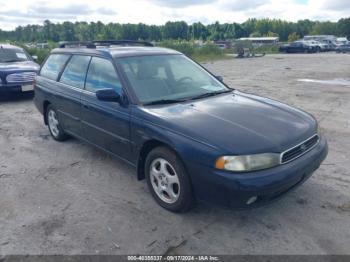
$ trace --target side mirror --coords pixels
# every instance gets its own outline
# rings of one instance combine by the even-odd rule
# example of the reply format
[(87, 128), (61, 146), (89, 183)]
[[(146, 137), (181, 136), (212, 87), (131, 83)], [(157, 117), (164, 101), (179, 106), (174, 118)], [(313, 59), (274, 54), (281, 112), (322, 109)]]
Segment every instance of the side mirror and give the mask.
[(34, 61), (37, 61), (38, 60), (38, 56), (37, 55), (33, 55), (32, 57)]
[(113, 89), (101, 89), (96, 91), (96, 95), (97, 99), (102, 100), (100, 101), (115, 102), (120, 102), (121, 98), (119, 94)]
[(216, 76), (216, 79), (220, 81), (221, 82), (223, 82), (223, 77), (221, 76)]

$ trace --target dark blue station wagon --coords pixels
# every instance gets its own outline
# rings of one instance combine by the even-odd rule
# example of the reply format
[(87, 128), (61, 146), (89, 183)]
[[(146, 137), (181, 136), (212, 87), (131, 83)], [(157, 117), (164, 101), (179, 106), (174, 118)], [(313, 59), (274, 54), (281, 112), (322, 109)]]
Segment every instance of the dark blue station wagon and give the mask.
[(258, 206), (278, 198), (306, 181), (326, 157), (328, 150), (326, 139), (318, 130), (317, 121), (310, 114), (273, 100), (237, 91), (226, 86), (220, 77), (216, 77), (199, 65), (180, 53), (169, 49), (154, 47), (150, 43), (125, 41), (107, 41), (64, 45), (52, 51), (42, 67), (36, 81), (34, 101), (55, 140), (62, 141), (69, 136), (74, 136), (110, 153), (134, 166), (139, 180), (146, 178), (150, 190), (154, 198), (162, 207), (175, 212), (183, 212), (192, 207), (195, 200), (202, 200), (239, 208)]

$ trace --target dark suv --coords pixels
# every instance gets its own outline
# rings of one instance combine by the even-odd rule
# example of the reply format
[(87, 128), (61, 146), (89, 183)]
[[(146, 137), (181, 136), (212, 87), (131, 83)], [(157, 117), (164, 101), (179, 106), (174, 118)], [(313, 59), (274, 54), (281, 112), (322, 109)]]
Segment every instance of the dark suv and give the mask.
[(15, 93), (33, 91), (33, 81), (39, 69), (39, 65), (33, 61), (33, 58), (23, 49), (19, 47), (7, 44), (0, 44), (0, 92), (10, 93), (17, 92)]
[(287, 44), (280, 46), (279, 50), (280, 52), (291, 53), (311, 53), (318, 52), (321, 50), (320, 47), (313, 46), (308, 43), (304, 41), (296, 41), (289, 44)]
[(125, 41), (66, 44), (52, 52), (43, 65), (36, 81), (34, 101), (55, 140), (63, 141), (70, 135), (83, 140), (126, 161), (136, 169), (138, 179), (146, 179), (152, 195), (161, 206), (169, 210), (178, 212), (188, 210), (196, 199), (216, 202), (239, 208), (261, 205), (277, 198), (300, 185), (311, 176), (327, 155), (327, 141), (319, 132), (316, 120), (309, 114), (276, 101), (231, 89), (225, 85), (220, 77), (216, 77), (199, 65), (177, 51), (154, 47), (150, 43)]

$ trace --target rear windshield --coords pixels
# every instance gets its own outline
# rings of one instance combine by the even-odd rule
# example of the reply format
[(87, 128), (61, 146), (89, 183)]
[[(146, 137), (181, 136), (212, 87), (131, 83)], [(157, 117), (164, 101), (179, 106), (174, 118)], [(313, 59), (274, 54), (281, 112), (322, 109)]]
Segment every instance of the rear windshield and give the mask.
[(41, 70), (40, 73), (41, 76), (48, 78), (52, 80), (57, 80), (58, 76), (66, 63), (70, 56), (71, 55), (63, 54), (53, 54), (49, 56), (49, 57), (46, 61)]
[(22, 50), (20, 49), (16, 49), (0, 48), (0, 63), (1, 63), (15, 62), (26, 61), (30, 59), (28, 55)]

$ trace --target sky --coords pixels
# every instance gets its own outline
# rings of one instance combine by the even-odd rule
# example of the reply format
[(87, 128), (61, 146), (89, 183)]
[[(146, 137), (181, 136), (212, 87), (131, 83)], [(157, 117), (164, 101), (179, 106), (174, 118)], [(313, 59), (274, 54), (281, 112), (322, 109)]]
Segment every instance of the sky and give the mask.
[(53, 22), (74, 21), (100, 21), (106, 23), (112, 22), (119, 23), (140, 23), (160, 25), (168, 21), (185, 21), (189, 23), (200, 22), (207, 24), (217, 21), (224, 23), (225, 22), (243, 22), (250, 18), (277, 18), (292, 21), (296, 21), (302, 19), (307, 19), (325, 21), (325, 20), (336, 21), (344, 17), (350, 17), (350, 0), (61, 0), (57, 1), (29, 0), (0, 0), (0, 29), (5, 30), (12, 30), (19, 25), (36, 24), (42, 24), (44, 20), (48, 19)]

